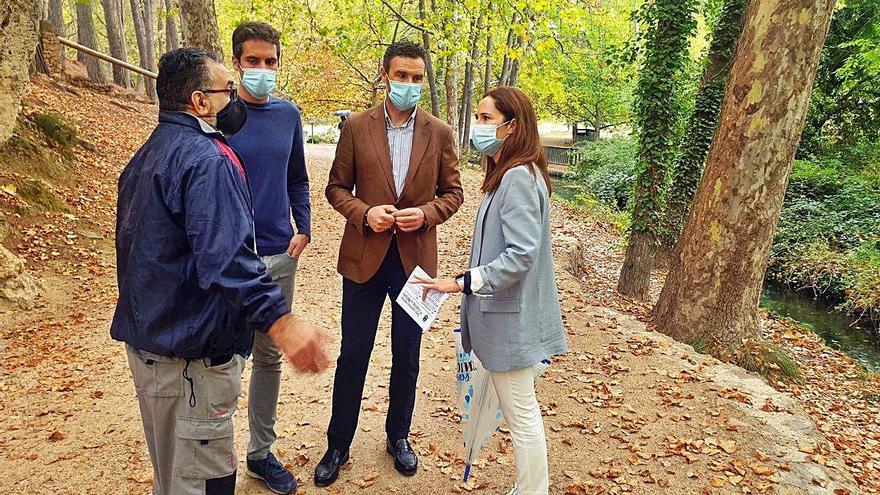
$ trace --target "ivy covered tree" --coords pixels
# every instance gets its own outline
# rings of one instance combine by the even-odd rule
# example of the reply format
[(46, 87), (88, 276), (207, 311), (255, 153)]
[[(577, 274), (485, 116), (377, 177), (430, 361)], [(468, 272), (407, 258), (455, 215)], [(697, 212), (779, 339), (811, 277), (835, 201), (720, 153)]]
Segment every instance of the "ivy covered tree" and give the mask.
[(664, 197), (668, 171), (674, 158), (675, 148), (675, 131), (680, 121), (680, 110), (674, 99), (680, 90), (680, 75), (688, 60), (689, 39), (696, 29), (695, 12), (698, 0), (658, 0), (647, 6), (647, 15), (650, 25), (645, 41), (645, 51), (636, 92), (635, 120), (638, 133), (638, 168), (635, 181), (631, 229), (624, 262), (618, 283), (618, 290), (624, 295), (640, 299), (647, 299), (654, 256), (663, 225)]
[(705, 171), (681, 239), (680, 257), (674, 260), (654, 313), (658, 330), (679, 340), (700, 347), (722, 358), (735, 358), (760, 337), (758, 307), (772, 240), (779, 217), (795, 151), (804, 125), (820, 54), (836, 0), (753, 0), (746, 12), (744, 30), (737, 49), (714, 143), (710, 150)]
[(748, 0), (725, 0), (716, 24), (694, 105), (694, 109), (688, 120), (678, 155), (672, 169), (672, 183), (668, 193), (662, 242), (667, 250), (673, 248), (685, 223), (692, 201), (698, 186), (707, 154), (716, 130), (721, 105), (729, 77), (731, 65), (737, 42), (742, 31), (744, 13), (748, 4)]

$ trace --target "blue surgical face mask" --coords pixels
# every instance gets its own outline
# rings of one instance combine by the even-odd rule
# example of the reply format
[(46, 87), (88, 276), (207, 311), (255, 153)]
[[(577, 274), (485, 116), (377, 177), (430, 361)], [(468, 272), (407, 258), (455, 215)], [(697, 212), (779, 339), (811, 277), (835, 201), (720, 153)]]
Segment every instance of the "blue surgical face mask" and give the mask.
[(389, 97), (392, 103), (398, 110), (405, 111), (412, 109), (419, 103), (421, 96), (421, 91), (422, 85), (417, 83), (403, 83), (389, 80)]
[(242, 84), (250, 95), (261, 100), (269, 96), (276, 84), (276, 70), (257, 68), (246, 68), (242, 67)]
[(508, 125), (512, 121), (508, 121), (499, 125), (489, 124), (474, 124), (471, 129), (471, 141), (476, 149), (482, 154), (489, 156), (493, 155), (499, 150), (505, 139), (500, 140), (496, 137), (498, 128)]

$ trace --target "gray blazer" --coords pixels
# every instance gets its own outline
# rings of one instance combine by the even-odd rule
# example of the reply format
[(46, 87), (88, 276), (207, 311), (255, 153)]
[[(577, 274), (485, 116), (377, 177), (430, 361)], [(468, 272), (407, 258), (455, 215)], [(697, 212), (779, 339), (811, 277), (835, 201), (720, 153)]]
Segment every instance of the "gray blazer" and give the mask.
[(469, 267), (478, 270), (484, 285), (473, 294), (463, 296), (461, 312), (462, 341), (465, 351), (473, 350), (486, 369), (503, 372), (532, 366), (553, 355), (567, 351), (567, 343), (563, 329), (552, 256), (550, 226), (550, 205), (547, 185), (538, 171), (533, 175), (529, 166), (521, 165), (506, 172), (497, 190), (484, 197), (477, 216)]

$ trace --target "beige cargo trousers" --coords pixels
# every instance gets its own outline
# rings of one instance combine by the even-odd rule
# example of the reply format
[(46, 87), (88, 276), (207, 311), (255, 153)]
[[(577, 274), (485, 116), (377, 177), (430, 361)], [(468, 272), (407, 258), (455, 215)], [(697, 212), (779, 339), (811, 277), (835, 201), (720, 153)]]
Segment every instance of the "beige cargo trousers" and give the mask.
[(240, 355), (232, 355), (227, 361), (206, 359), (188, 360), (162, 356), (138, 350), (126, 345), (129, 364), (136, 389), (147, 445), (153, 468), (153, 495), (232, 495), (235, 490), (237, 460), (233, 442), (233, 417), (241, 390), (241, 376), (246, 360)]

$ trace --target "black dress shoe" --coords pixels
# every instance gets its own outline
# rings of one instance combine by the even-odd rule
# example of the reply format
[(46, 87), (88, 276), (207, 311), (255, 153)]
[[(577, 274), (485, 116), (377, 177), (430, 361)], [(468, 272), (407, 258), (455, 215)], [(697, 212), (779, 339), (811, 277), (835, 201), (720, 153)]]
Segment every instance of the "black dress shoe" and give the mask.
[(325, 454), (315, 469), (314, 478), (315, 485), (322, 487), (328, 486), (337, 480), (340, 467), (349, 461), (349, 451), (341, 452), (337, 449), (330, 448)]
[(387, 442), (387, 451), (394, 459), (395, 470), (406, 476), (412, 476), (416, 473), (418, 465), (418, 459), (407, 439), (401, 439), (393, 442), (389, 439)]

